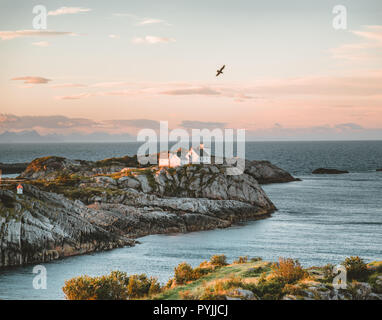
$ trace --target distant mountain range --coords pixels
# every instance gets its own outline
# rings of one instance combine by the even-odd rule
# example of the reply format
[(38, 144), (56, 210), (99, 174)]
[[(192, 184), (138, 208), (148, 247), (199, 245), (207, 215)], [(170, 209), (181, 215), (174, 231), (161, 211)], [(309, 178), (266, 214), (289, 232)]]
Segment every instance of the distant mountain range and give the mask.
[(14, 132), (6, 131), (0, 134), (0, 143), (32, 143), (55, 142), (127, 142), (136, 141), (136, 137), (129, 134), (111, 134), (103, 132), (99, 132), (88, 134), (78, 134), (80, 133), (66, 135), (56, 134), (40, 135), (37, 131), (31, 130), (33, 131), (28, 131)]

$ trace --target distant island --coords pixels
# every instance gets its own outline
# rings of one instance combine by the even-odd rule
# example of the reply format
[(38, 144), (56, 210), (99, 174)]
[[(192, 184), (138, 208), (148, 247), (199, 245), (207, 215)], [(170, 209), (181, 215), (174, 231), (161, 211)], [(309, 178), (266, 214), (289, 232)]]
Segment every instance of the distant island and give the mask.
[[(136, 156), (106, 159), (98, 161), (72, 160), (60, 157), (50, 156), (33, 160), (13, 183), (11, 178), (1, 184), (0, 193), (0, 267), (5, 267), (49, 261), (69, 256), (133, 245), (136, 243), (135, 238), (151, 234), (198, 231), (225, 228), (242, 221), (261, 219), (268, 217), (277, 209), (262, 189), (260, 184), (296, 181), (290, 174), (267, 161), (246, 161), (244, 174), (233, 176), (226, 175), (226, 165), (210, 164), (190, 164), (176, 167), (142, 166), (138, 163)], [(20, 183), (20, 189), (23, 194), (17, 194), (16, 187)]]

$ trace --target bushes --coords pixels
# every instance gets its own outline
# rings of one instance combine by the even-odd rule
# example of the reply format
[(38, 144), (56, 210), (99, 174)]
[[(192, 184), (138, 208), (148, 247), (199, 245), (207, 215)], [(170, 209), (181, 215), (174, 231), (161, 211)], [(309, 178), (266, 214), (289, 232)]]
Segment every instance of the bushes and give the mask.
[(303, 278), (307, 277), (307, 272), (303, 270), (303, 269), (298, 261), (299, 260), (294, 260), (289, 258), (283, 259), (285, 258), (279, 258), (279, 262), (272, 265), (272, 271), (276, 278), (281, 278), (285, 283), (292, 284)]
[(357, 256), (352, 256), (350, 257), (345, 259), (342, 263), (342, 265), (346, 267), (347, 273), (347, 279), (350, 280), (354, 280), (365, 281), (367, 278), (369, 274), (367, 266), (361, 258)]
[(214, 266), (223, 266), (227, 265), (226, 257), (223, 253), (222, 255), (216, 255), (212, 256), (210, 260), (210, 264)]
[(65, 282), (63, 289), (66, 299), (71, 300), (123, 300), (140, 298), (160, 292), (160, 286), (156, 278), (148, 278), (145, 274), (128, 276), (125, 272), (113, 271), (109, 275), (97, 277), (83, 276), (71, 279)]
[(266, 279), (265, 273), (264, 275), (263, 273), (257, 284), (252, 290), (257, 296), (264, 300), (278, 300), (282, 297), (285, 284), (285, 283), (282, 278), (276, 278)]
[(243, 264), (248, 262), (248, 256), (240, 256), (240, 257), (232, 263), (236, 264)]
[(184, 262), (182, 263), (181, 263), (176, 267), (174, 269), (174, 277), (176, 281), (176, 284), (184, 284), (195, 279), (195, 276), (193, 268), (188, 263)]

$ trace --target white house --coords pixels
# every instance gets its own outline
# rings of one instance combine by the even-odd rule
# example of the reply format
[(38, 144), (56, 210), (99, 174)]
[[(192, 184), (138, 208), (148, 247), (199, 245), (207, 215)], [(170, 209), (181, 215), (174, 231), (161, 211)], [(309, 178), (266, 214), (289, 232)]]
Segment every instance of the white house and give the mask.
[(177, 167), (183, 165), (192, 164), (207, 163), (211, 163), (211, 153), (210, 149), (206, 148), (201, 143), (200, 146), (195, 148), (195, 149), (191, 147), (188, 151), (186, 150), (178, 149), (175, 153), (174, 151), (170, 152), (164, 151), (159, 154), (159, 167), (164, 167), (162, 166), (171, 167)]
[(160, 152), (159, 155), (159, 164), (160, 168), (162, 166), (169, 166), (169, 156), (168, 152)]
[(191, 147), (185, 156), (185, 157), (190, 164), (193, 163), (200, 163), (200, 158), (197, 152)]
[(205, 148), (204, 145), (205, 144), (200, 144), (199, 148), (200, 163), (210, 164), (211, 162), (211, 150), (209, 148)]
[(181, 160), (176, 153), (170, 153), (169, 158), (170, 167), (177, 167), (181, 165)]
[(177, 167), (181, 165), (181, 159), (178, 157), (176, 153), (170, 152), (172, 153), (165, 152), (161, 152), (159, 155), (159, 166), (161, 167), (165, 166), (168, 167)]

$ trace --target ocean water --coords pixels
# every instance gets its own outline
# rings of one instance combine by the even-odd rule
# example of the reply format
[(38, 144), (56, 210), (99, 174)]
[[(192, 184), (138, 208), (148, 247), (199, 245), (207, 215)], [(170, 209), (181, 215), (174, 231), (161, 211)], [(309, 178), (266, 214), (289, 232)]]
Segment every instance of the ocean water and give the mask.
[[(114, 270), (121, 270), (130, 273), (145, 273), (157, 277), (163, 283), (173, 274), (173, 268), (182, 261), (186, 261), (195, 266), (213, 254), (224, 253), (231, 261), (241, 255), (260, 256), (264, 259), (272, 261), (280, 257), (289, 257), (297, 259), (305, 266), (309, 266), (330, 263), (337, 264), (349, 255), (359, 255), (367, 261), (382, 260), (382, 172), (376, 172), (376, 168), (382, 168), (382, 141), (362, 141), (358, 142), (249, 142), (246, 146), (246, 158), (251, 159), (266, 159), (287, 170), (303, 181), (284, 184), (275, 184), (263, 186), (265, 190), (278, 209), (269, 219), (250, 222), (224, 229), (183, 234), (163, 235), (152, 235), (138, 239), (142, 243), (132, 248), (121, 248), (106, 252), (68, 258), (44, 264), (47, 270), (47, 290), (33, 290), (33, 266), (29, 266), (0, 270), (0, 299), (63, 299), (62, 287), (67, 279), (84, 274), (93, 275), (102, 275)], [(78, 159), (98, 159), (136, 153), (138, 144), (62, 144), (0, 145), (0, 162), (24, 162), (40, 156), (57, 155)], [(311, 175), (310, 171), (319, 167), (330, 167), (348, 170), (351, 174), (341, 175)]]

